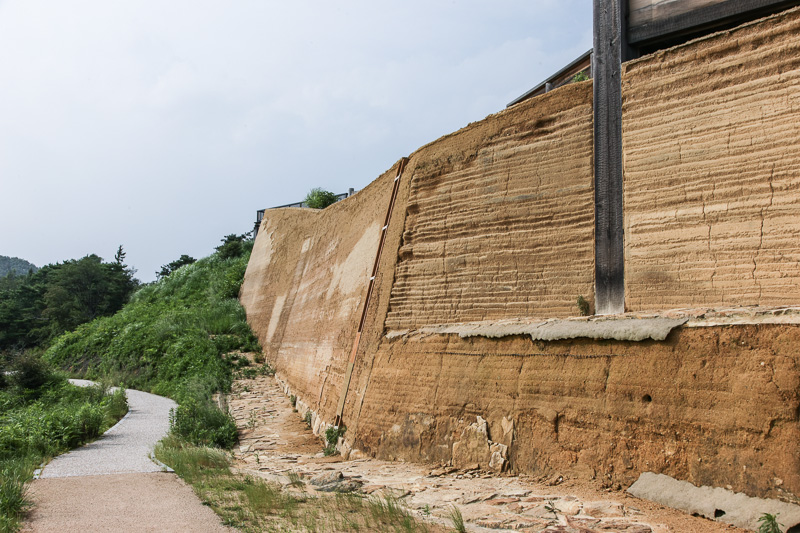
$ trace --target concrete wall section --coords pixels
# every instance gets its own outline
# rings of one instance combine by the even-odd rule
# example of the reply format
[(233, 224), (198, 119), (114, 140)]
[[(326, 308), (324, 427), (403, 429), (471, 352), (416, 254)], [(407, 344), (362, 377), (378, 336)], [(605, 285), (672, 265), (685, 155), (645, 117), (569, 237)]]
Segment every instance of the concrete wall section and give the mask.
[(578, 314), (576, 299), (580, 294), (591, 301), (594, 292), (593, 281), (592, 95), (591, 82), (569, 86), (513, 107), (426, 146), (412, 155), (408, 171), (413, 171), (405, 224), (386, 325), (389, 330), (415, 329), (425, 325), (526, 316), (566, 316)]
[(626, 264), (626, 306), (631, 311), (695, 306), (779, 305), (800, 304), (800, 120), (800, 10), (795, 10), (631, 62), (623, 66), (623, 121)]
[(292, 208), (267, 210), (257, 237), (240, 296), (252, 327), (261, 341), (267, 359), (276, 367), (278, 374), (304, 403), (329, 421), (334, 416), (348, 359), (354, 340), (370, 274), (375, 257), (396, 170), (392, 169), (354, 196), (322, 210)]

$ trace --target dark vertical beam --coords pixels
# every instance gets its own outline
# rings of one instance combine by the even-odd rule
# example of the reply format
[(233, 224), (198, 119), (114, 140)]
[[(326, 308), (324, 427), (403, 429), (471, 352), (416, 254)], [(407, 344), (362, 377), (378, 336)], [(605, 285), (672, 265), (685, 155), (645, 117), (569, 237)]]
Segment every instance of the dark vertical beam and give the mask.
[(632, 55), (627, 45), (625, 37), (626, 12), (628, 0), (594, 0), (594, 26), (593, 71), (595, 212), (595, 314), (614, 314), (624, 312), (624, 286), (623, 187), (621, 111), (621, 63)]

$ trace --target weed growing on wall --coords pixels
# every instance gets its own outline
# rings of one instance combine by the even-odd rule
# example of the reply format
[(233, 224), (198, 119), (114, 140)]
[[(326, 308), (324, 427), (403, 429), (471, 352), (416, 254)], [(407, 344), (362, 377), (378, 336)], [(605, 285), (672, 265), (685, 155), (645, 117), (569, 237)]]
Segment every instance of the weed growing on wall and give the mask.
[(781, 533), (781, 528), (783, 525), (778, 522), (777, 519), (778, 514), (763, 513), (758, 520), (759, 524), (758, 533)]
[(576, 300), (576, 303), (581, 317), (582, 316), (591, 316), (591, 310), (589, 302), (581, 295), (579, 295)]
[(331, 426), (326, 429), (325, 436), (327, 444), (324, 450), (325, 456), (335, 455), (338, 452), (336, 446), (340, 437), (344, 435), (346, 428), (343, 424), (340, 426)]
[(307, 207), (318, 209), (323, 209), (328, 206), (334, 204), (338, 199), (336, 194), (330, 191), (325, 190), (321, 188), (313, 188), (307, 195), (304, 201)]
[(579, 82), (586, 81), (590, 79), (586, 71), (581, 71), (573, 76), (573, 78), (571, 78), (570, 83), (574, 83)]

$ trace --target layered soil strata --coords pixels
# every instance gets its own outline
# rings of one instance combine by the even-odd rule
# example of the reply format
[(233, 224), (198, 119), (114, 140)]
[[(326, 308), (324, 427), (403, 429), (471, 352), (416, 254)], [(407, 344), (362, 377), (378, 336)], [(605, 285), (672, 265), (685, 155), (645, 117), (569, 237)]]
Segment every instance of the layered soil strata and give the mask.
[(594, 199), (592, 164), (592, 84), (588, 81), (549, 95), (526, 107), (494, 116), (420, 149), (411, 158), (412, 179), (406, 210), (405, 230), (402, 236), (386, 325), (388, 329), (418, 328), (424, 325), (523, 316), (569, 316), (577, 314), (576, 297), (582, 295), (589, 301), (593, 299), (594, 251), (593, 247)]
[(633, 310), (668, 309), (681, 306), (780, 305), (800, 303), (800, 83), (800, 13), (797, 9), (631, 62), (623, 66), (623, 112), (626, 309)]
[[(459, 462), (454, 450), (465, 446), (474, 451), (464, 459), (489, 467), (491, 442), (508, 446), (506, 467), (512, 471), (546, 473), (568, 472), (600, 480), (608, 486), (631, 485), (643, 471), (659, 472), (700, 485), (730, 487), (734, 491), (797, 502), (800, 489), (800, 356), (796, 348), (800, 342), (800, 325), (753, 325), (676, 329), (662, 342), (644, 342), (575, 340), (536, 342), (522, 336), (491, 339), (450, 335), (411, 335), (383, 343), (378, 350), (358, 421), (355, 447), (371, 455), (387, 459)], [(486, 421), (486, 434), (469, 430), (480, 418)]]

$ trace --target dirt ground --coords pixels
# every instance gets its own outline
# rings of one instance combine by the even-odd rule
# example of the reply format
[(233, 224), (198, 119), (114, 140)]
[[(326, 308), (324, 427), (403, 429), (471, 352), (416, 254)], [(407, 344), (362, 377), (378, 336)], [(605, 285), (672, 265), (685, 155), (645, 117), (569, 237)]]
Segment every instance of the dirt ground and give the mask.
[(228, 401), (240, 431), (240, 445), (235, 451), (235, 465), (241, 471), (290, 486), (289, 473), (295, 473), (306, 482), (307, 490), (313, 491), (320, 479), (337, 479), (364, 493), (377, 496), (390, 495), (397, 498), (420, 519), (436, 524), (451, 525), (449, 516), (454, 506), (460, 510), (470, 531), (507, 531), (591, 533), (662, 533), (669, 532), (692, 533), (740, 532), (744, 530), (635, 498), (622, 491), (607, 491), (586, 481), (556, 477), (545, 481), (526, 476), (499, 475), (479, 470), (457, 470), (446, 466), (389, 462), (370, 459), (343, 460), (340, 456), (325, 457), (322, 451), (323, 443), (302, 420), (303, 413), (296, 412), (274, 378), (262, 376), (236, 382)]

